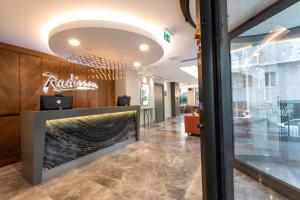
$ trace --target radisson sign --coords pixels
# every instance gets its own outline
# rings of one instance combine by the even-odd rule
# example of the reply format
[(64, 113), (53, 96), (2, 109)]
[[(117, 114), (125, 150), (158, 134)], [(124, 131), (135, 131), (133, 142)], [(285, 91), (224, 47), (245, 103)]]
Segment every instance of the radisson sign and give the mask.
[(44, 93), (48, 93), (49, 88), (51, 85), (53, 89), (52, 90), (56, 92), (66, 91), (73, 90), (94, 90), (98, 89), (98, 85), (94, 82), (84, 80), (80, 80), (73, 74), (70, 75), (70, 79), (64, 80), (62, 79), (58, 80), (56, 76), (54, 74), (47, 72), (43, 73), (44, 78), (45, 77), (49, 77), (48, 78), (43, 87), (43, 91)]

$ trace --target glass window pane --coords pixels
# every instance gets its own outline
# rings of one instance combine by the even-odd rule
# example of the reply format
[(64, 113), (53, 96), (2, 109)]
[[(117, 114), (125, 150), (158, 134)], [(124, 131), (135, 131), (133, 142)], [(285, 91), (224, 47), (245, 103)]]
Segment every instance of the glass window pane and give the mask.
[(270, 80), (271, 78), (271, 86), (276, 86), (276, 81), (275, 72), (271, 72), (270, 74), (271, 76)]
[(199, 105), (199, 89), (197, 88), (195, 88), (195, 105)]
[(294, 5), (235, 38), (231, 42), (231, 57), (233, 109), (234, 132), (235, 148), (235, 157), (241, 161), (258, 169), (291, 185), (300, 189), (300, 11), (300, 2)]
[(252, 87), (252, 76), (250, 74), (248, 77), (248, 87)]
[(269, 86), (269, 73), (265, 73), (265, 85), (266, 87)]
[(184, 89), (180, 89), (180, 105), (186, 105), (188, 101), (188, 93), (186, 88), (182, 88)]

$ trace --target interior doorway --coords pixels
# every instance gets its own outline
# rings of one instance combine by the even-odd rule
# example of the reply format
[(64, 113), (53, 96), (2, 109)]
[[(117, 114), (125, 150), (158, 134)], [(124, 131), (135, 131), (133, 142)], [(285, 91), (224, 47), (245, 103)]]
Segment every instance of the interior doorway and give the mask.
[(164, 111), (164, 85), (155, 83), (154, 85), (155, 107), (155, 122), (158, 123), (163, 122), (165, 120)]

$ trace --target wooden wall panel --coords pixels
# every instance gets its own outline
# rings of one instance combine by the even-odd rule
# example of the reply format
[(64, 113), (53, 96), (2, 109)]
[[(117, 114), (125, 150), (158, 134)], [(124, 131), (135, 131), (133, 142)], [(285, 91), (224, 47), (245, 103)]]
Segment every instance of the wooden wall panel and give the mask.
[[(78, 108), (88, 108), (89, 104), (88, 103), (88, 97), (87, 93), (89, 93), (85, 90), (78, 90), (76, 91), (75, 92), (75, 107)], [(75, 69), (75, 73), (76, 77), (77, 77), (81, 80), (87, 80), (87, 76), (86, 71), (81, 69), (82, 68), (76, 67)]]
[(40, 98), (42, 81), (41, 74), (41, 64), (42, 62), (40, 57), (33, 56), (24, 54), (20, 54), (20, 75), (21, 97), (21, 111), (38, 111), (40, 108), (39, 104)]
[(98, 84), (99, 88), (98, 89), (98, 95), (99, 107), (109, 106), (108, 105), (108, 90), (107, 92), (108, 86), (108, 81), (99, 81)]
[[(52, 73), (59, 78), (59, 71), (60, 65), (59, 61), (56, 61), (51, 59), (43, 58), (42, 61), (42, 74), (46, 72), (48, 72)], [(43, 91), (41, 90), (41, 93), (41, 94), (46, 95), (53, 95), (56, 93), (51, 89), (53, 88), (50, 88), (47, 94), (43, 93)], [(48, 77), (46, 77), (42, 76), (42, 83), (41, 88), (42, 89), (43, 89), (44, 83), (47, 81)]]
[[(69, 64), (64, 62), (60, 62), (59, 71), (59, 78), (62, 79), (69, 79), (71, 74), (75, 74), (74, 68), (73, 66)], [(75, 91), (64, 91), (61, 93), (65, 96), (71, 96), (75, 97), (73, 99), (73, 108), (77, 108), (75, 106), (76, 102), (74, 101), (76, 101), (75, 96)]]
[(9, 51), (1, 49), (0, 50), (0, 72), (1, 76), (0, 81), (0, 115), (11, 114), (18, 114), (20, 111), (20, 94), (19, 71), (19, 54), (16, 52)]
[(99, 103), (98, 98), (98, 90), (91, 90), (87, 92), (87, 98), (88, 106), (89, 108), (98, 107)]
[[(59, 79), (69, 79), (71, 74), (77, 74), (80, 79), (87, 79), (90, 73), (86, 72), (82, 72), (79, 68), (75, 68), (60, 58), (39, 52), (6, 44), (0, 42), (0, 73), (2, 77), (0, 80), (0, 167), (20, 160), (20, 128), (19, 115), (21, 111), (35, 111), (39, 110), (40, 95), (43, 94), (42, 87), (46, 80), (42, 75), (43, 72), (48, 71), (56, 74)], [(80, 108), (115, 105), (115, 81), (98, 81), (99, 89), (94, 91), (68, 91), (62, 92), (63, 95), (68, 96), (73, 96), (74, 104), (73, 108)], [(51, 89), (47, 95), (53, 95), (54, 93)]]
[[(87, 98), (88, 106), (89, 108), (98, 107), (99, 105), (99, 101), (98, 90), (90, 90), (88, 91), (87, 92)], [(91, 75), (93, 75), (93, 72), (89, 71), (87, 75), (87, 81), (89, 81), (96, 82), (98, 85), (99, 88), (98, 79), (92, 77), (95, 77)]]
[(9, 116), (5, 117), (3, 116), (1, 117), (0, 118), (0, 128), (1, 126), (0, 133), (0, 167), (3, 166), (16, 162), (20, 160), (20, 125), (19, 116)]
[(109, 81), (108, 84), (108, 89), (107, 87), (108, 95), (108, 106), (114, 106), (116, 105), (115, 98), (115, 81)]

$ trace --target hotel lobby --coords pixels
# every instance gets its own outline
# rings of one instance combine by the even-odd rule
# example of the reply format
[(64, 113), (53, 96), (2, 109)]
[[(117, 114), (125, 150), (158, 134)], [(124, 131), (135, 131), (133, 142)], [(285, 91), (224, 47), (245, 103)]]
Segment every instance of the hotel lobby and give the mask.
[(169, 0), (159, 1), (117, 0), (57, 1), (18, 0), (8, 1), (2, 0), (0, 10), (0, 131), (0, 200), (132, 200), (219, 200), (273, 200), (300, 199), (300, 159), (298, 155), (300, 132), (300, 112), (297, 81), (300, 74), (300, 16), (297, 11), (300, 7), (300, 2), (295, 0), (254, 0), (250, 2), (231, 0)]

